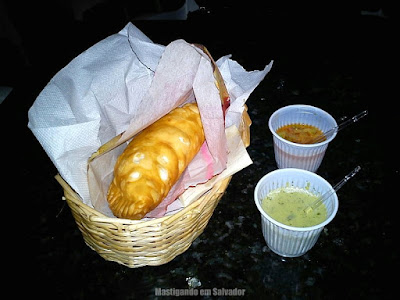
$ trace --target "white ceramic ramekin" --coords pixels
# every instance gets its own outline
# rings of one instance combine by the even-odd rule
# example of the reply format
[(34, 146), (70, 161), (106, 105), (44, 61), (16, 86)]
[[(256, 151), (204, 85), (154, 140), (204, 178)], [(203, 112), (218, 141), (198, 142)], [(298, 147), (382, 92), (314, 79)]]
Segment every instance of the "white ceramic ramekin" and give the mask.
[(333, 190), (332, 186), (324, 179), (318, 175), (312, 172), (299, 169), (287, 168), (273, 171), (264, 176), (257, 184), (254, 193), (254, 197), (255, 203), (261, 215), (262, 232), (268, 246), (271, 250), (279, 255), (286, 257), (295, 257), (303, 255), (313, 247), (318, 239), (321, 232), (326, 225), (332, 221), (336, 214), (338, 209), (338, 198), (335, 192), (329, 197), (325, 203), (327, 210), (327, 219), (323, 222), (317, 225), (309, 227), (294, 227), (283, 224), (275, 220), (264, 211), (261, 204), (266, 195), (271, 191), (281, 187), (292, 186), (302, 188), (306, 188), (311, 192), (320, 195), (329, 190)]

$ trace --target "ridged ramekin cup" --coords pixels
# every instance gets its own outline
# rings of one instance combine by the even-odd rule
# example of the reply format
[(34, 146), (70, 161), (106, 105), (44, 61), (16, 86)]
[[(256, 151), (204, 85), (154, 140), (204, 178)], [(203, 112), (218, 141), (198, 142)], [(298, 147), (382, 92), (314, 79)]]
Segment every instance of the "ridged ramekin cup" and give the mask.
[(307, 170), (312, 172), (316, 172), (322, 161), (329, 143), (335, 138), (337, 132), (335, 132), (322, 142), (313, 144), (302, 144), (291, 142), (279, 136), (276, 132), (280, 127), (287, 125), (296, 123), (312, 125), (318, 128), (324, 132), (334, 128), (337, 124), (334, 118), (328, 113), (323, 110), (313, 106), (297, 104), (283, 107), (274, 112), (271, 116), (268, 123), (270, 131), (273, 135), (275, 157), (278, 168), (297, 168)]
[(325, 203), (327, 211), (327, 219), (318, 225), (307, 227), (297, 227), (286, 225), (277, 221), (268, 215), (261, 206), (262, 200), (266, 197), (269, 192), (278, 188), (290, 186), (307, 189), (314, 194), (322, 194), (329, 190), (333, 190), (332, 186), (324, 179), (320, 176), (312, 172), (299, 169), (287, 168), (273, 171), (261, 178), (254, 191), (254, 201), (261, 215), (262, 232), (267, 245), (272, 251), (281, 256), (286, 257), (297, 257), (303, 255), (311, 249), (317, 241), (324, 227), (333, 220), (338, 210), (338, 198), (335, 192), (329, 197)]

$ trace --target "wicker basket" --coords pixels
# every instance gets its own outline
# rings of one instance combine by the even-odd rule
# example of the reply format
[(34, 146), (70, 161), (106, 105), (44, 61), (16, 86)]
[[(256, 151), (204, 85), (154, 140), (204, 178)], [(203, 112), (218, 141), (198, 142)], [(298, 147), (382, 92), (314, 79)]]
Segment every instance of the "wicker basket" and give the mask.
[[(167, 263), (188, 249), (194, 240), (201, 234), (208, 223), (218, 203), (232, 178), (230, 177), (216, 183), (209, 191), (175, 214), (147, 221), (110, 218), (83, 203), (78, 194), (63, 180), (61, 176), (57, 174), (56, 178), (64, 190), (64, 195), (86, 244), (105, 259), (133, 268), (150, 265), (159, 265)], [(239, 132), (246, 147), (250, 144), (250, 129), (251, 121), (246, 109), (242, 116)], [(218, 69), (213, 61), (215, 68), (214, 73), (222, 101), (226, 98), (228, 94)], [(202, 49), (209, 55), (206, 49)]]
[[(56, 178), (64, 190), (64, 195), (86, 244), (106, 260), (114, 261), (132, 268), (150, 265), (159, 265), (167, 263), (188, 249), (193, 241), (201, 234), (208, 223), (219, 201), (226, 189), (232, 177), (229, 177), (216, 183), (211, 190), (174, 215), (163, 217), (148, 221), (138, 221), (108, 217), (83, 203), (81, 199), (58, 174)], [(246, 111), (243, 116), (243, 126), (242, 136), (247, 147), (249, 143), (249, 127), (251, 122)]]

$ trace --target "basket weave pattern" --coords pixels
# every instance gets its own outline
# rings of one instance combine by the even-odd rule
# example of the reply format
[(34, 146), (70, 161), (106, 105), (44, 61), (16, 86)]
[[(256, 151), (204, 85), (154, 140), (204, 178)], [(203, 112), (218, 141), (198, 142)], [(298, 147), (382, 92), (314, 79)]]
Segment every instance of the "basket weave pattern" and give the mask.
[(106, 260), (118, 262), (129, 267), (138, 267), (148, 265), (160, 265), (168, 262), (188, 249), (193, 241), (202, 233), (230, 181), (230, 177), (217, 183), (210, 191), (174, 215), (147, 221), (138, 221), (123, 219), (109, 218), (83, 203), (77, 194), (64, 184), (58, 174), (57, 179), (64, 187), (64, 195), (86, 244)]

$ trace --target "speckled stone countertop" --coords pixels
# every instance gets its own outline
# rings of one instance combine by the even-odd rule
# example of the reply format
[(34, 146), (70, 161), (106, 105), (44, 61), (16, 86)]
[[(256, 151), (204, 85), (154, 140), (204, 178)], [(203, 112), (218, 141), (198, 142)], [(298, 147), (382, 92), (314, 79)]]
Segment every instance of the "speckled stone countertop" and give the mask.
[[(188, 250), (165, 265), (132, 269), (105, 260), (85, 244), (68, 207), (62, 199), (62, 189), (53, 178), (57, 171), (27, 127), (27, 110), (39, 92), (54, 73), (76, 55), (86, 49), (89, 42), (83, 42), (59, 58), (55, 67), (28, 69), (23, 81), (1, 105), (2, 119), (7, 115), (15, 116), (19, 142), (22, 136), (27, 151), (19, 155), (22, 164), (13, 178), (19, 178), (23, 186), (16, 201), (24, 201), (9, 209), (15, 212), (15, 206), (22, 207), (19, 256), (14, 262), (21, 262), (18, 271), (29, 276), (23, 281), (35, 279), (35, 287), (28, 290), (31, 295), (49, 295), (59, 299), (123, 299), (168, 298), (158, 294), (160, 290), (173, 296), (174, 291), (195, 287), (199, 293), (212, 293), (207, 298), (224, 293), (224, 289), (235, 289), (250, 298), (286, 299), (343, 298), (386, 298), (393, 287), (388, 271), (398, 263), (398, 249), (394, 242), (394, 212), (390, 207), (376, 204), (386, 200), (384, 185), (386, 178), (398, 179), (398, 163), (386, 164), (387, 146), (381, 144), (382, 114), (390, 105), (385, 70), (390, 61), (387, 50), (390, 46), (390, 22), (356, 16), (354, 20), (347, 20), (346, 26), (329, 26), (322, 36), (312, 30), (316, 25), (300, 29), (295, 26), (277, 32), (270, 23), (255, 22), (254, 26), (262, 29), (262, 35), (251, 27), (245, 27), (247, 34), (239, 35), (237, 31), (220, 36), (211, 25), (199, 28), (200, 16), (184, 22), (143, 22), (134, 23), (155, 42), (165, 44), (174, 39), (180, 38), (204, 44), (215, 58), (229, 54), (248, 70), (261, 69), (273, 58), (274, 62), (272, 70), (251, 95), (247, 102), (251, 119), (251, 142), (248, 151), (254, 163), (234, 176), (203, 233), (197, 238)], [(368, 116), (340, 132), (329, 146), (322, 164), (317, 173), (333, 184), (359, 164), (363, 169), (338, 192), (339, 210), (334, 220), (325, 228), (315, 246), (306, 255), (296, 258), (282, 258), (268, 249), (261, 232), (261, 220), (253, 199), (254, 186), (262, 176), (276, 168), (271, 134), (268, 129), (268, 118), (277, 109), (288, 104), (313, 104), (327, 111), (334, 117), (351, 116), (365, 109), (369, 110)], [(13, 143), (16, 136), (15, 132), (6, 137)], [(98, 33), (98, 39), (111, 33)], [(207, 22), (215, 22), (215, 18), (208, 16)], [(234, 31), (239, 28), (239, 24), (232, 24)], [(219, 295), (221, 299), (228, 299), (229, 295)]]

